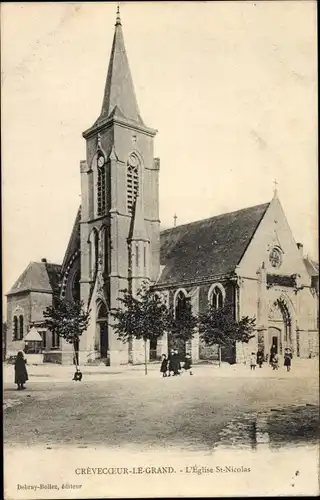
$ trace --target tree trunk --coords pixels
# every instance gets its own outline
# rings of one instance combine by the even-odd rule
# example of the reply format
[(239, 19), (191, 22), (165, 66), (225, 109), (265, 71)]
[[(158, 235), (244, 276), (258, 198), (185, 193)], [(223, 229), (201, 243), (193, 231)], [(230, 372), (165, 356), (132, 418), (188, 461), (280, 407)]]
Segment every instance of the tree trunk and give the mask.
[(218, 349), (219, 361), (219, 367), (221, 367), (221, 348), (220, 344)]
[(74, 340), (73, 344), (74, 356), (74, 360), (76, 368), (77, 371), (79, 368), (79, 357), (78, 353), (79, 343), (77, 340)]
[(148, 340), (144, 339), (144, 346), (145, 362), (145, 375), (147, 375), (147, 341)]

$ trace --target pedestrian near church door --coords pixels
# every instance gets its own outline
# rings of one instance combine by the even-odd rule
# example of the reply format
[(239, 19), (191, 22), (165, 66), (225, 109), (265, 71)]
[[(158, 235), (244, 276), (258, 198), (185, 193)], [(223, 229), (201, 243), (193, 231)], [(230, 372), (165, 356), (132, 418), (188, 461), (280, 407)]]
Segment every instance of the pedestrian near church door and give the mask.
[(276, 354), (281, 354), (281, 330), (275, 327), (269, 327), (268, 332), (268, 340), (269, 340), (266, 352), (269, 353), (272, 346), (275, 346), (275, 350)]

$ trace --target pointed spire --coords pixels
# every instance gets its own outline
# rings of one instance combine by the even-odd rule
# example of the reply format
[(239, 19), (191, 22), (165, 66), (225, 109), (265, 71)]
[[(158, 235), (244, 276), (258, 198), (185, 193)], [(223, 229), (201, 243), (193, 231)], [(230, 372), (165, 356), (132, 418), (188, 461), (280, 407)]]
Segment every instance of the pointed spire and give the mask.
[(101, 113), (98, 121), (107, 117), (112, 114), (122, 116), (128, 119), (143, 124), (139, 111), (130, 70), (124, 43), (119, 5), (118, 3), (116, 19), (115, 30), (110, 58), (106, 83)]

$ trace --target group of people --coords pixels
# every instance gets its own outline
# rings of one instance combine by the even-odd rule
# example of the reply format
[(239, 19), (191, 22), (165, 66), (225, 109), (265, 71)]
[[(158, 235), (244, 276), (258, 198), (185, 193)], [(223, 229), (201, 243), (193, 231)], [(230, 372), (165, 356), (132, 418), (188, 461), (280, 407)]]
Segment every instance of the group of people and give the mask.
[(193, 375), (192, 368), (192, 362), (190, 354), (186, 354), (182, 360), (177, 349), (172, 349), (167, 358), (167, 354), (162, 354), (161, 364), (160, 369), (160, 373), (161, 371), (163, 377), (172, 376), (176, 376), (181, 374), (182, 368), (185, 372), (189, 372), (190, 375)]
[[(264, 361), (269, 361), (270, 366), (276, 371), (279, 367), (279, 361), (280, 363), (278, 352), (277, 354), (277, 349), (275, 345), (273, 345), (270, 350), (270, 356), (265, 359), (263, 351), (261, 350), (258, 351), (256, 355), (255, 351), (251, 353), (250, 362), (250, 366), (251, 370), (255, 370), (257, 364), (261, 368)], [(290, 348), (285, 348), (284, 357), (284, 365), (289, 372), (291, 368), (292, 357), (292, 353)]]

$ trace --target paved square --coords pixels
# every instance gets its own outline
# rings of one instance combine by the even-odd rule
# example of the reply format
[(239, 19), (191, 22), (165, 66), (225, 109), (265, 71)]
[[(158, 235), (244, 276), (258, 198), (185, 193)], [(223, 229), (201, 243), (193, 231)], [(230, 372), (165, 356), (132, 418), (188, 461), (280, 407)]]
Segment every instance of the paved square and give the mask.
[(180, 449), (209, 452), (222, 446), (254, 447), (257, 443), (257, 428), (263, 426), (266, 432), (270, 434), (270, 443), (282, 445), (315, 441), (318, 424), (318, 381), (317, 372), (298, 370), (286, 373), (283, 368), (274, 374), (268, 365), (252, 374), (246, 367), (222, 368), (208, 366), (195, 368), (195, 376), (186, 375), (162, 379), (158, 370), (151, 371), (148, 376), (134, 370), (119, 374), (85, 375), (82, 383), (71, 382), (70, 377), (60, 381), (56, 378), (31, 376), (26, 391), (17, 392), (8, 380), (4, 388), (4, 433), (6, 446), (31, 446), (58, 447), (66, 444), (81, 447), (88, 447), (101, 445), (131, 450), (145, 450), (155, 446), (165, 449)]

